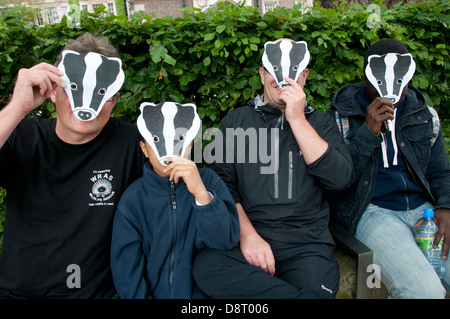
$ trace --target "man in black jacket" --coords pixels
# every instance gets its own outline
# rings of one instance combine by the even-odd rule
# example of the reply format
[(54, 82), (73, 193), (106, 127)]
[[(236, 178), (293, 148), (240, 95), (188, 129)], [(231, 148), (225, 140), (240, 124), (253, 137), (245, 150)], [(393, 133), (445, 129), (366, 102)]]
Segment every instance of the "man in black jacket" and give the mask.
[[(415, 243), (414, 230), (427, 208), (435, 209), (435, 219), (438, 223), (439, 230), (434, 243), (436, 245), (445, 233), (442, 258), (447, 259), (450, 242), (450, 168), (437, 112), (427, 105), (423, 94), (409, 83), (397, 95), (399, 101), (395, 103), (385, 96), (381, 96), (368, 78), (372, 72), (366, 71), (362, 77), (362, 83), (347, 85), (340, 89), (333, 98), (329, 112), (336, 120), (351, 153), (356, 179), (349, 189), (343, 193), (330, 193), (330, 202), (334, 219), (374, 251), (374, 263), (380, 266), (381, 279), (388, 289), (391, 298), (444, 298), (445, 291), (437, 275)], [(370, 57), (387, 59), (388, 55), (398, 57), (391, 62), (410, 55), (406, 47), (396, 39), (383, 39), (372, 45), (366, 52), (364, 67), (365, 71)], [(403, 73), (395, 66), (395, 83), (402, 79)], [(449, 261), (445, 260), (447, 275), (443, 281), (450, 282)], [(384, 124), (386, 120), (394, 121), (389, 131), (385, 131)], [(380, 83), (387, 82), (389, 72), (386, 70), (386, 80), (378, 75)]]
[[(297, 81), (286, 77), (282, 79), (290, 85), (280, 87), (278, 81), (266, 69), (270, 66), (266, 64), (259, 69), (265, 95), (256, 97), (245, 106), (231, 111), (221, 122), (219, 134), (223, 134), (223, 141), (229, 142), (222, 151), (223, 157), (211, 165), (226, 183), (236, 203), (240, 219), (241, 232), (239, 245), (231, 251), (206, 250), (195, 259), (194, 275), (201, 289), (214, 298), (333, 298), (337, 292), (339, 283), (338, 266), (333, 257), (334, 242), (328, 228), (329, 208), (324, 196), (324, 190), (334, 190), (345, 189), (352, 177), (353, 169), (349, 153), (339, 134), (335, 123), (326, 114), (318, 112), (313, 106), (307, 104), (303, 89), (309, 70), (299, 70)], [(274, 43), (280, 43), (283, 51), (295, 44), (290, 39), (280, 39)], [(268, 164), (267, 153), (275, 154), (275, 161)], [(255, 144), (258, 150), (255, 157)], [(242, 137), (239, 132), (250, 138)]]

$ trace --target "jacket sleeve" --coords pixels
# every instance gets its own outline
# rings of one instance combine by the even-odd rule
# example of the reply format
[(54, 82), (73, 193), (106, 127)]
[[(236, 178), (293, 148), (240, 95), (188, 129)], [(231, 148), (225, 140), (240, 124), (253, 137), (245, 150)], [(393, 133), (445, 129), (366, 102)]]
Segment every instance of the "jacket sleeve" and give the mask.
[(194, 207), (193, 212), (196, 216), (196, 225), (197, 231), (196, 246), (200, 249), (206, 247), (223, 250), (229, 250), (238, 242), (240, 234), (239, 220), (236, 206), (224, 182), (212, 171), (210, 171), (211, 175), (210, 181), (204, 181), (207, 189), (213, 196), (212, 201), (206, 205), (200, 206), (194, 203)]
[(353, 166), (349, 150), (342, 139), (335, 121), (330, 116), (323, 114), (320, 115), (324, 115), (320, 127), (316, 127), (317, 132), (328, 144), (328, 148), (322, 156), (313, 163), (308, 166), (308, 172), (317, 179), (326, 190), (342, 190), (348, 187), (352, 181), (353, 173)]
[(111, 251), (111, 269), (115, 287), (121, 299), (150, 299), (149, 287), (145, 275), (145, 255), (143, 251), (142, 239), (142, 235), (139, 229), (139, 223), (130, 212), (122, 198), (115, 213), (113, 228)]
[(355, 134), (351, 135), (349, 133), (349, 118), (341, 115), (335, 108), (332, 107), (326, 111), (334, 120), (337, 124), (342, 138), (345, 142), (350, 151), (350, 153), (354, 168), (353, 183), (357, 180), (368, 164), (376, 148), (380, 147), (382, 139), (374, 134), (364, 122), (360, 125)]
[(450, 208), (450, 165), (448, 157), (446, 153), (442, 129), (440, 126), (439, 131), (436, 139), (432, 147), (426, 174), (426, 178), (430, 184), (430, 188), (436, 200), (436, 208)]

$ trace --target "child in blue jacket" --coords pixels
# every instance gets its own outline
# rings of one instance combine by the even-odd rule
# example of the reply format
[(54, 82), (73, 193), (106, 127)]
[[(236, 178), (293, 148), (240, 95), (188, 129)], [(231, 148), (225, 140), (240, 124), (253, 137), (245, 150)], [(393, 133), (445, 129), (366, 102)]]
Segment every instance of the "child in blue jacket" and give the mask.
[(207, 168), (197, 169), (196, 164), (188, 159), (193, 139), (199, 128), (195, 105), (166, 102), (159, 104), (143, 103), (138, 121), (138, 127), (145, 140), (139, 143), (143, 152), (149, 160), (144, 166), (143, 176), (132, 184), (122, 195), (116, 211), (113, 228), (111, 259), (111, 268), (114, 281), (119, 297), (124, 299), (171, 298), (178, 299), (206, 297), (196, 284), (192, 275), (192, 261), (197, 251), (205, 247), (228, 250), (236, 244), (239, 238), (239, 222), (236, 207), (226, 186), (219, 176)]

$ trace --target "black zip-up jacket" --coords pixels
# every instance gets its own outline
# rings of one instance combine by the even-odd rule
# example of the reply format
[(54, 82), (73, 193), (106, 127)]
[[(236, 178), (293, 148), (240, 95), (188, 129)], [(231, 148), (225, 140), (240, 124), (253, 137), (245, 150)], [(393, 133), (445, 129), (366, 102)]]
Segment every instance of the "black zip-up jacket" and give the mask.
[[(313, 107), (307, 104), (305, 111), (308, 120), (317, 132), (329, 145), (327, 151), (316, 161), (308, 166), (305, 162), (298, 144), (282, 111), (271, 104), (263, 104), (263, 97), (259, 96), (248, 102), (246, 106), (232, 110), (223, 119), (220, 126), (225, 148), (221, 157), (216, 149), (216, 162), (210, 165), (226, 183), (236, 203), (241, 203), (250, 220), (258, 233), (266, 240), (283, 242), (288, 244), (309, 243), (325, 243), (333, 245), (334, 242), (328, 229), (329, 215), (329, 207), (324, 195), (324, 190), (342, 190), (348, 186), (352, 178), (353, 168), (349, 152), (340, 135), (334, 120), (324, 113), (318, 111)], [(274, 137), (277, 131), (279, 136), (278, 142)], [(218, 143), (218, 134), (214, 142)], [(274, 154), (279, 154), (278, 160)], [(242, 135), (246, 135), (245, 142)]]
[[(409, 84), (402, 116), (396, 120), (396, 138), (399, 150), (403, 155), (408, 169), (415, 183), (422, 188), (429, 201), (438, 207), (450, 208), (450, 167), (448, 158), (446, 154), (442, 131), (437, 112), (426, 104), (424, 96), (415, 88)], [(347, 85), (338, 91), (332, 100), (331, 107), (327, 112), (335, 119), (350, 150), (355, 172), (355, 180), (350, 188), (343, 193), (334, 192), (329, 198), (332, 209), (333, 218), (354, 234), (356, 230), (356, 226), (371, 200), (377, 180), (378, 161), (381, 148), (381, 139), (372, 132), (365, 123), (365, 115), (356, 98), (363, 85), (363, 83)]]

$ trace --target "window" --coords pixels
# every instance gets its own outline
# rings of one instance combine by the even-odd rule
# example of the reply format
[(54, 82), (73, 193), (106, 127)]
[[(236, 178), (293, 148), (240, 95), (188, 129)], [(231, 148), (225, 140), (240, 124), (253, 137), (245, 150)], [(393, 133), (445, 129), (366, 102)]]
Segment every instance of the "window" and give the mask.
[(58, 14), (57, 12), (57, 8), (53, 7), (51, 8), (47, 8), (46, 11), (48, 22), (49, 24), (53, 24), (59, 22)]
[(103, 5), (101, 4), (94, 4), (92, 5), (93, 9), (94, 10), (96, 10), (94, 9)]
[(107, 6), (109, 13), (114, 14), (114, 4), (112, 3), (107, 3)]
[(263, 13), (265, 13), (271, 10), (274, 10), (277, 5), (277, 2), (273, 1), (267, 1), (263, 3), (263, 11), (264, 9)]
[(40, 11), (36, 13), (36, 21), (37, 25), (41, 26), (44, 25), (44, 24), (41, 12)]
[(306, 13), (307, 9), (307, 3), (303, 0), (295, 0), (296, 9), (302, 12), (302, 13)]
[(86, 10), (87, 11), (88, 10), (88, 6), (86, 5), (82, 5), (81, 8), (81, 10)]

